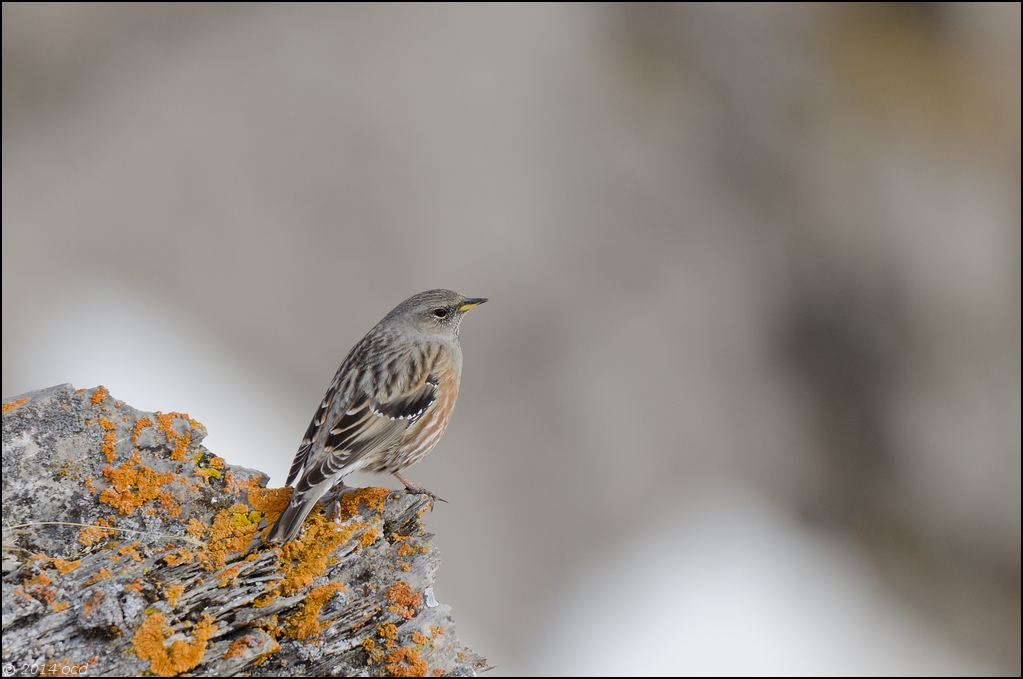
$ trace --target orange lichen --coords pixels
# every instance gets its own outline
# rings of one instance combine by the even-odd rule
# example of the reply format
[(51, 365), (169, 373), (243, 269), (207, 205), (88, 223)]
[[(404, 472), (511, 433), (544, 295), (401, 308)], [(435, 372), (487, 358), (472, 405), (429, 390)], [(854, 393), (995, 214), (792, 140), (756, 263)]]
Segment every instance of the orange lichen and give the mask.
[(55, 602), (50, 605), (53, 610), (58, 612), (66, 609), (71, 605), (67, 602)]
[[(278, 493), (285, 489), (265, 489), (260, 487), (259, 478), (253, 476), (236, 479), (230, 471), (225, 471), (224, 475), (225, 493), (232, 495), (241, 492), (255, 490), (263, 492)], [(255, 506), (251, 497), (248, 499), (249, 505)]]
[(386, 654), (385, 659), (386, 663), (385, 668), (388, 673), (397, 677), (416, 677), (425, 676), (429, 669), (426, 661), (421, 658), (417, 649), (410, 647), (399, 647)]
[(414, 547), (410, 544), (406, 542), (399, 546), (397, 550), (397, 555), (400, 557), (407, 557), (412, 556), (415, 552)]
[(172, 585), (165, 588), (163, 592), (164, 597), (171, 606), (172, 608), (176, 607), (178, 599), (184, 591), (184, 587), (181, 585)]
[(372, 544), (377, 539), (379, 531), (377, 527), (371, 527), (361, 534), (358, 541), (361, 546), (366, 547)]
[(192, 563), (195, 559), (195, 553), (190, 549), (182, 547), (161, 557), (161, 559), (167, 566), (173, 566), (182, 563)]
[(49, 577), (44, 573), (41, 573), (29, 579), (23, 586), (25, 592), (42, 603), (47, 604), (52, 604), (56, 596), (56, 593), (52, 586)]
[[(112, 485), (101, 492), (99, 498), (100, 502), (113, 506), (122, 514), (131, 514), (146, 503), (160, 497), (160, 487), (176, 480), (173, 472), (158, 473), (140, 463), (139, 453), (135, 449), (129, 459), (117, 467), (104, 466), (103, 473)], [(161, 498), (161, 505), (166, 506), (166, 500)], [(171, 505), (176, 508), (176, 502)]]
[(367, 652), (369, 661), (372, 663), (377, 663), (382, 660), (384, 651), (382, 648), (378, 648), (376, 643), (371, 637), (363, 640), (361, 643), (362, 648)]
[(100, 567), (95, 574), (84, 582), (83, 584), (87, 586), (101, 581), (110, 579), (112, 576), (112, 572), (104, 567)]
[(361, 644), (362, 648), (367, 652), (369, 661), (372, 663), (379, 663), (383, 658), (383, 648), (378, 648), (376, 642), (370, 638), (365, 638)]
[(134, 582), (124, 586), (125, 591), (132, 592), (136, 594), (141, 594), (145, 588), (145, 584), (142, 582), (141, 577)]
[(102, 590), (97, 590), (87, 599), (83, 603), (81, 616), (87, 620), (92, 613), (101, 603), (105, 595)]
[[(247, 549), (259, 527), (248, 521), (241, 522), (233, 518), (238, 515), (245, 516), (249, 509), (246, 505), (236, 504), (216, 514), (208, 530), (208, 540), (203, 551), (198, 554), (199, 560), (210, 570), (218, 570), (223, 568), (229, 555)], [(202, 524), (190, 521), (188, 531), (191, 535)]]
[(53, 558), (51, 561), (51, 565), (55, 568), (60, 575), (65, 575), (79, 567), (81, 564), (81, 560), (69, 561), (59, 558)]
[(111, 529), (114, 521), (114, 516), (104, 518), (100, 518), (95, 520), (92, 527), (82, 529), (79, 533), (78, 542), (86, 546), (91, 546), (101, 540), (115, 535), (115, 531)]
[(218, 587), (223, 588), (234, 584), (234, 582), (239, 574), (241, 569), (241, 564), (238, 564), (222, 571), (217, 575)]
[[(168, 490), (160, 490), (157, 494), (157, 501), (160, 507), (170, 518), (177, 518), (181, 513), (181, 508), (174, 494)], [(151, 514), (155, 512), (155, 508), (150, 508), (146, 511)]]
[(302, 605), (297, 612), (286, 618), (283, 622), (283, 628), (286, 635), (294, 639), (301, 640), (318, 633), (326, 626), (318, 622), (319, 613), (323, 605), (337, 592), (345, 591), (345, 586), (339, 583), (331, 583), (320, 587), (315, 588), (306, 594)]
[(431, 632), (431, 636), (434, 640), (439, 636), (444, 634), (445, 630), (443, 625), (436, 626), (431, 626), (430, 630)]
[(25, 589), (21, 586), (17, 586), (14, 590), (14, 594), (21, 603), (26, 604), (32, 601), (32, 597), (27, 593), (23, 590)]
[(242, 637), (237, 639), (236, 639), (230, 643), (223, 657), (228, 658), (243, 657), (246, 653), (249, 647), (246, 637)]
[(318, 512), (306, 521), (302, 536), (281, 546), (280, 570), (284, 577), (279, 584), (280, 592), (285, 595), (294, 594), (311, 583), (314, 578), (322, 574), (327, 569), (329, 556), (341, 545), (347, 542), (355, 532), (365, 528), (365, 524), (361, 522), (341, 525), (327, 519), (322, 512)]
[(421, 594), (414, 592), (408, 583), (404, 581), (397, 581), (386, 588), (384, 594), (385, 598), (392, 602), (388, 608), (389, 612), (397, 614), (406, 619), (410, 619), (415, 615), (421, 599)]
[(2, 413), (6, 413), (13, 409), (18, 407), (29, 401), (29, 396), (15, 401), (8, 402), (2, 403)]
[(421, 633), (417, 631), (412, 633), (411, 639), (416, 645), (420, 647), (428, 643), (429, 641), (426, 636)]
[(101, 445), (101, 451), (104, 455), (108, 463), (112, 463), (115, 458), (116, 431), (116, 426), (114, 422), (104, 417), (99, 417), (99, 423), (104, 432), (103, 442)]
[(132, 441), (136, 446), (139, 437), (143, 429), (153, 426), (154, 423), (152, 419), (147, 416), (142, 416), (137, 419), (133, 426)]
[(392, 623), (384, 623), (377, 627), (377, 634), (382, 638), (388, 638), (393, 637), (397, 634), (397, 630), (396, 626)]
[(203, 480), (204, 483), (209, 483), (221, 477), (221, 473), (219, 470), (212, 468), (197, 467), (194, 473), (195, 476)]
[(200, 541), (204, 540), (210, 528), (200, 521), (194, 518), (190, 518), (186, 527), (186, 534), (195, 540)]
[(358, 514), (360, 505), (378, 513), (382, 511), (387, 496), (390, 492), (388, 488), (370, 487), (355, 489), (342, 495), (338, 501), (340, 510), (339, 517), (342, 521)]
[(268, 605), (273, 602), (276, 597), (277, 593), (274, 583), (268, 583), (266, 586), (270, 591), (255, 597), (252, 602), (252, 606), (255, 608), (260, 608)]
[(173, 425), (179, 418), (183, 419), (187, 422), (190, 418), (187, 415), (175, 412), (167, 413), (156, 412), (155, 414), (159, 429), (166, 436), (168, 444), (173, 446), (173, 450), (170, 456), (171, 460), (185, 460), (187, 457), (187, 450), (191, 436), (190, 429), (186, 428), (185, 433), (180, 435), (174, 428)]
[[(230, 658), (245, 657), (251, 649), (258, 649), (261, 645), (263, 641), (256, 636), (251, 634), (247, 634), (232, 641), (225, 652), (223, 658)], [(260, 653), (254, 661), (254, 664), (260, 664), (264, 659), (277, 651), (280, 647), (278, 643), (271, 639), (271, 644), (270, 648)]]
[(443, 671), (439, 668), (435, 668), (432, 672), (433, 676), (439, 677), (443, 676)]
[(142, 558), (138, 553), (136, 549), (141, 543), (137, 541), (129, 545), (124, 545), (117, 551), (117, 555), (122, 556), (127, 555), (137, 562), (141, 562)]
[(210, 637), (215, 633), (214, 618), (204, 612), (203, 619), (192, 628), (191, 633), (193, 641), (190, 643), (182, 639), (175, 640), (168, 648), (163, 641), (174, 632), (166, 624), (166, 618), (162, 613), (154, 612), (139, 627), (132, 639), (136, 654), (142, 660), (150, 659), (150, 671), (159, 676), (172, 676), (186, 672), (199, 665), (206, 650)]
[(100, 403), (105, 400), (108, 394), (108, 390), (103, 386), (99, 386), (94, 393), (91, 398), (91, 403), (95, 405)]
[(411, 570), (411, 564), (405, 563), (399, 567), (401, 571), (406, 572), (410, 572)]
[[(258, 479), (252, 478), (247, 482), (235, 482), (229, 478), (225, 478), (228, 493), (235, 487), (239, 490), (247, 490), (247, 501), (249, 505), (266, 517), (269, 525), (273, 523), (286, 506), (291, 496), (292, 489), (288, 487), (270, 489), (258, 487)], [(230, 478), (230, 472), (226, 475)]]

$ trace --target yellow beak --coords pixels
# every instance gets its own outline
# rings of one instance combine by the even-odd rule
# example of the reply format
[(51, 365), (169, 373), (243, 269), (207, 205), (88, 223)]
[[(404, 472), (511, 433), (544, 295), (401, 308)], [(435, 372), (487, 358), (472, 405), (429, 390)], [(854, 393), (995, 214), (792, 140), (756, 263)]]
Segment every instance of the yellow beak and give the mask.
[(488, 298), (472, 298), (466, 300), (459, 308), (459, 312), (464, 312), (488, 301)]

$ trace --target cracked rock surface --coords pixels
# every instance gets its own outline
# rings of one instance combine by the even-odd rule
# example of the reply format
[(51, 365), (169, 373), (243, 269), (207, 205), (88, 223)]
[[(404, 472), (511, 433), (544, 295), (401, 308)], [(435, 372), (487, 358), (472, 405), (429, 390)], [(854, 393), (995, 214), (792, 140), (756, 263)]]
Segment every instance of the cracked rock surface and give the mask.
[(380, 488), (359, 489), (342, 496), (339, 520), (331, 522), (318, 510), (306, 522), (301, 537), (283, 546), (264, 546), (258, 538), (288, 500), (290, 489), (267, 489), (265, 473), (227, 464), (201, 445), (206, 428), (185, 414), (141, 412), (115, 399), (102, 387), (77, 391), (67, 384), (6, 399), (3, 405), (3, 663), (16, 674), (158, 675), (259, 676), (301, 675), (472, 676), (488, 668), (485, 659), (459, 643), (448, 607), (435, 601), (432, 585), (441, 560), (421, 519), (430, 499)]

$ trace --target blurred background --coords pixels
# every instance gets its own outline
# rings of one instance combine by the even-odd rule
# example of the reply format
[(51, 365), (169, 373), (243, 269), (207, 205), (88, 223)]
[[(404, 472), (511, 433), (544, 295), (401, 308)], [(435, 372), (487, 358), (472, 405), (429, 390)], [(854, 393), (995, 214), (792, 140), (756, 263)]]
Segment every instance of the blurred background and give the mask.
[[(458, 409), (442, 444), (406, 475), (448, 499), (426, 518), (444, 557), (436, 595), (452, 608), (461, 639), (499, 666), (493, 674), (887, 674), (1020, 673), (1020, 129), (1020, 4), (399, 6), (3, 5), (3, 396), (71, 381), (78, 388), (102, 385), (135, 408), (184, 411), (208, 426), (207, 447), (232, 463), (262, 469), (279, 486), (324, 389), (347, 350), (392, 307), (415, 292), (439, 286), (492, 299), (463, 322), (464, 373)], [(353, 483), (397, 486), (391, 477), (364, 476)]]

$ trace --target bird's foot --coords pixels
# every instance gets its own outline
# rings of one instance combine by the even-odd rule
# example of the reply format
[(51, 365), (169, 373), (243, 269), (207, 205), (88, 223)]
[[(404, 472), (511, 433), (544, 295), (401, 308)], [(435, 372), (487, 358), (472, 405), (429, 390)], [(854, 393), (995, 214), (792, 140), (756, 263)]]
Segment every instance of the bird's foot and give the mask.
[(434, 501), (447, 502), (447, 501), (425, 488), (411, 483), (405, 477), (398, 473), (392, 474), (404, 485), (407, 492), (415, 494), (425, 495), (429, 497)]

